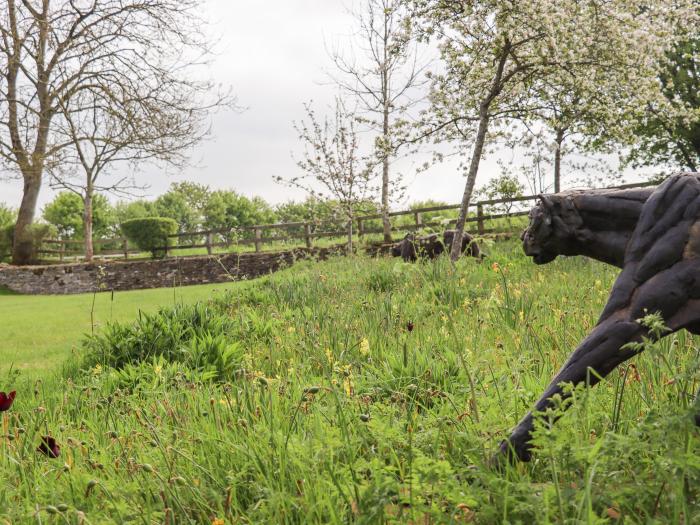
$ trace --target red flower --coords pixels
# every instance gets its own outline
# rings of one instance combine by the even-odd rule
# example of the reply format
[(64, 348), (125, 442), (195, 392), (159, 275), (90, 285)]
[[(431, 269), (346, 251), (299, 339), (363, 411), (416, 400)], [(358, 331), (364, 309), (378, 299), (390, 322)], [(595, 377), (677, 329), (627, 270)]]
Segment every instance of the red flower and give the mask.
[(4, 392), (0, 392), (0, 412), (6, 411), (10, 409), (17, 393), (13, 391), (8, 394)]
[(406, 326), (406, 328), (408, 332), (412, 332), (414, 328), (414, 323), (411, 321), (409, 321)]
[(44, 436), (41, 443), (37, 449), (38, 452), (42, 453), (51, 458), (56, 458), (60, 456), (60, 446), (56, 442), (55, 438), (48, 436)]

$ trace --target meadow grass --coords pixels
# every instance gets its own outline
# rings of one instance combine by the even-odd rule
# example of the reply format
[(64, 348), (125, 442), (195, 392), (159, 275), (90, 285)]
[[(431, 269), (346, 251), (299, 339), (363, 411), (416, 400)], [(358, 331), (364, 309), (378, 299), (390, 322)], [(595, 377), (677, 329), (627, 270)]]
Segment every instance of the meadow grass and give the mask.
[[(71, 371), (33, 383), (9, 376), (0, 380), (0, 388), (19, 390), (13, 408), (3, 414), (3, 437), (0, 441), (0, 520), (9, 523), (343, 523), (697, 523), (700, 517), (700, 434), (691, 421), (693, 395), (698, 385), (698, 342), (683, 332), (662, 340), (592, 390), (575, 389), (568, 412), (553, 427), (544, 420), (537, 430), (534, 461), (495, 471), (488, 463), (500, 440), (533, 403), (570, 352), (595, 323), (617, 271), (584, 258), (567, 258), (539, 268), (524, 257), (515, 241), (488, 246), (489, 260), (464, 259), (454, 268), (445, 260), (409, 265), (395, 259), (340, 258), (321, 263), (305, 262), (197, 305), (181, 305), (105, 328), (82, 344)], [(51, 434), (63, 448), (55, 460), (35, 452), (42, 436)]]

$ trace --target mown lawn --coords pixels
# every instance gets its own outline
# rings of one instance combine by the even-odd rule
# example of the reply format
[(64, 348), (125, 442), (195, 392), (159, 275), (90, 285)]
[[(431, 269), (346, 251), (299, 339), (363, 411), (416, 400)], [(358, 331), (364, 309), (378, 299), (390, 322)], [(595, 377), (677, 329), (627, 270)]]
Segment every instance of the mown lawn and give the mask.
[(84, 335), (96, 330), (106, 323), (133, 320), (140, 311), (148, 312), (177, 303), (190, 303), (210, 298), (235, 286), (246, 285), (244, 283), (192, 286), (172, 289), (141, 290), (124, 292), (54, 296), (38, 296), (16, 295), (0, 288), (0, 374), (4, 373), (12, 366), (33, 377), (40, 377), (48, 371), (54, 371), (70, 356)]
[[(454, 269), (446, 260), (412, 265), (392, 259), (340, 258), (321, 263), (304, 262), (277, 274), (253, 281), (196, 305), (180, 305), (102, 329), (82, 346), (63, 377), (45, 375), (41, 384), (0, 375), (0, 390), (18, 389), (17, 400), (3, 416), (0, 450), (0, 523), (205, 523), (216, 525), (239, 523), (421, 523), (700, 523), (700, 432), (691, 419), (700, 363), (697, 340), (682, 332), (655, 344), (592, 390), (575, 390), (569, 410), (555, 425), (539, 425), (533, 462), (494, 471), (489, 462), (499, 442), (534, 402), (571, 350), (595, 324), (617, 270), (583, 258), (568, 258), (537, 267), (524, 257), (516, 241), (487, 246), (488, 261), (462, 260)], [(47, 434), (61, 444), (60, 458), (51, 458), (35, 450)]]

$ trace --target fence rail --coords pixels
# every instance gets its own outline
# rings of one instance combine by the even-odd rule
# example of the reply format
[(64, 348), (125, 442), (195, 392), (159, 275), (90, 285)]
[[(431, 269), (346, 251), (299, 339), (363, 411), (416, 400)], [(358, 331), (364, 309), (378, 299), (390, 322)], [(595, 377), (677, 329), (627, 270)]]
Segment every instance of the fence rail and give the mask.
[[(213, 229), (173, 234), (167, 237), (176, 242), (160, 249), (169, 255), (174, 251), (185, 250), (206, 249), (206, 253), (210, 255), (218, 248), (228, 249), (237, 245), (253, 245), (256, 252), (262, 251), (264, 244), (298, 241), (309, 248), (313, 247), (315, 239), (356, 236), (360, 238), (366, 235), (383, 233), (383, 228), (367, 227), (369, 222), (381, 219), (383, 214), (376, 213), (355, 217), (354, 223), (342, 220), (277, 223), (246, 226), (230, 229)], [(502, 204), (512, 205), (538, 199), (539, 194), (510, 198), (482, 200), (469, 205), (477, 211), (466, 218), (466, 223), (476, 223), (476, 234), (481, 235), (504, 232), (486, 228), (486, 221), (519, 217), (527, 215), (527, 211), (518, 210), (504, 213), (490, 213), (487, 207)], [(390, 212), (388, 217), (395, 218), (406, 216), (413, 216), (413, 222), (391, 228), (395, 231), (414, 231), (428, 227), (437, 227), (456, 224), (456, 218), (449, 218), (438, 221), (423, 220), (424, 214), (460, 209), (461, 204), (455, 204), (411, 209), (407, 210)], [(95, 239), (93, 243), (96, 255), (102, 258), (118, 258), (126, 260), (131, 256), (137, 256), (144, 252), (131, 246), (125, 237), (109, 239)], [(43, 241), (44, 246), (37, 252), (41, 255), (56, 256), (61, 263), (68, 257), (73, 257), (77, 260), (84, 255), (83, 241), (73, 240), (48, 239)], [(609, 187), (603, 189), (626, 189), (652, 186), (656, 183), (639, 183)], [(273, 235), (275, 231), (282, 231), (287, 235)], [(103, 249), (102, 246), (110, 246), (112, 249)], [(319, 230), (322, 226), (327, 231)]]

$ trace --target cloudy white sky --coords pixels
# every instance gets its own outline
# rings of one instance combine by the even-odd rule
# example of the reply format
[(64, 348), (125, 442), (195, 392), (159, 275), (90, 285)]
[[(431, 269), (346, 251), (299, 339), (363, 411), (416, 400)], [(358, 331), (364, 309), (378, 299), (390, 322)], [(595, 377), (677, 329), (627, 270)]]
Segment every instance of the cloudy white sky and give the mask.
[[(211, 68), (211, 76), (220, 83), (232, 86), (240, 104), (248, 108), (242, 113), (227, 112), (214, 116), (211, 140), (192, 151), (193, 167), (177, 174), (166, 174), (151, 168), (138, 179), (150, 184), (146, 197), (164, 192), (173, 181), (190, 180), (205, 184), (215, 189), (230, 188), (249, 196), (258, 195), (273, 203), (302, 198), (304, 194), (273, 182), (273, 175), (288, 176), (298, 172), (290, 152), (300, 150), (291, 122), (303, 117), (302, 103), (313, 99), (321, 109), (331, 102), (337, 91), (327, 83), (326, 71), (331, 67), (325, 44), (346, 46), (353, 22), (346, 9), (348, 0), (206, 0), (206, 12), (212, 24), (212, 33), (220, 36), (219, 52)], [(464, 181), (457, 168), (457, 161), (446, 162), (420, 175), (414, 174), (421, 160), (402, 162), (399, 167), (409, 183), (406, 200), (440, 199), (452, 203), (460, 202)], [(17, 207), (21, 194), (21, 181), (0, 181), (0, 200)], [(480, 176), (481, 184), (497, 172), (493, 159), (487, 159)], [(53, 191), (45, 183), (40, 200), (41, 206), (52, 198)]]

